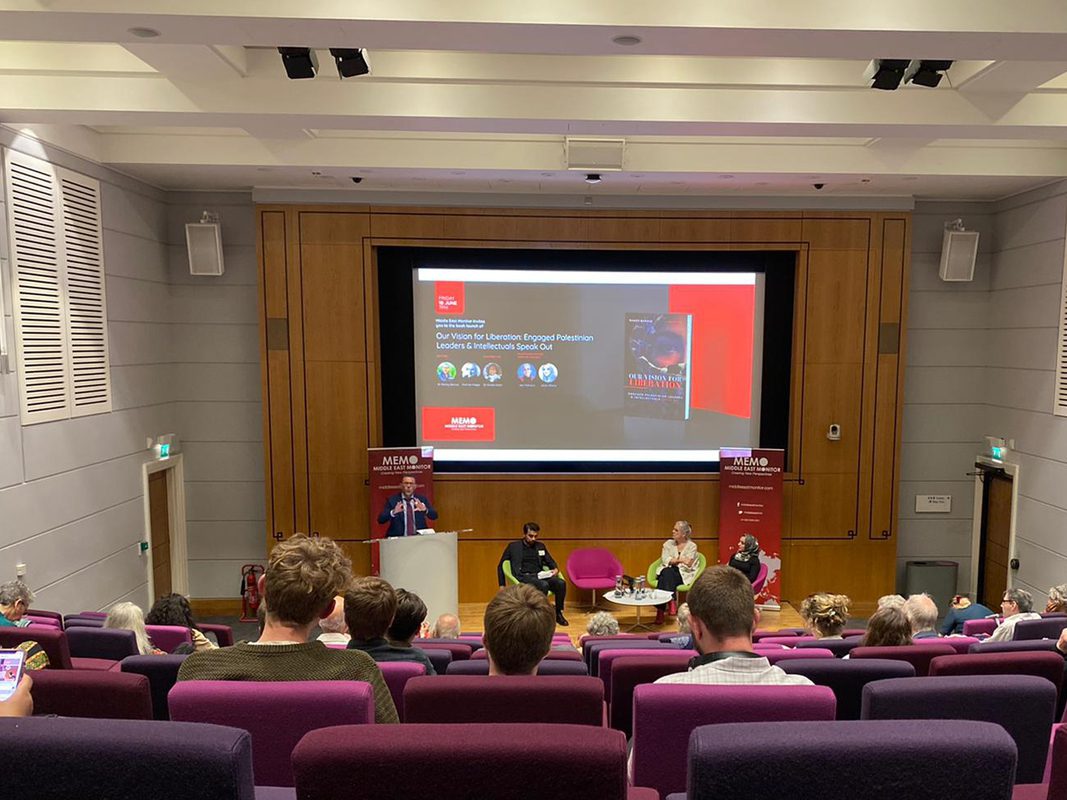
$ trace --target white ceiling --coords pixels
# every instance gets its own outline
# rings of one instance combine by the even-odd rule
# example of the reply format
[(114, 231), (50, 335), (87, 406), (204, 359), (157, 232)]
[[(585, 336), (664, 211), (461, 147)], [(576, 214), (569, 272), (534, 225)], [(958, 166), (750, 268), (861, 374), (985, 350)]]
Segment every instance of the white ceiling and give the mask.
[[(994, 199), (1067, 176), (1067, 4), (1061, 0), (945, 0), (935, 3), (900, 0), (886, 7), (815, 0), (749, 0), (744, 5), (681, 0), (655, 5), (622, 0), (445, 3), (405, 0), (374, 4), (326, 0), (239, 2), (235, 0), (0, 0), (0, 123), (168, 189), (300, 188), (367, 193), (383, 191), (604, 196), (869, 195)], [(861, 74), (869, 58), (946, 58), (957, 62), (937, 90), (907, 85), (894, 93), (871, 90)], [(590, 187), (579, 173), (568, 172), (564, 142), (569, 137), (625, 139), (623, 170)], [(288, 81), (274, 47), (280, 45), (319, 48), (320, 73), (314, 80)], [(326, 48), (367, 47), (373, 75), (339, 81)], [(156, 29), (160, 36), (142, 40), (129, 32), (135, 27)], [(612, 42), (620, 34), (642, 39), (631, 47)]]

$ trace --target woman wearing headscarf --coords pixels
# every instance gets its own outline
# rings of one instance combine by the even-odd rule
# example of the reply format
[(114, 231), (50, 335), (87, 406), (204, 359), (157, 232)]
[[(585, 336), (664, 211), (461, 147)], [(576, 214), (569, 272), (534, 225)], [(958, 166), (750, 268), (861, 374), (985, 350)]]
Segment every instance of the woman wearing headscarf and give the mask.
[(656, 573), (657, 577), (656, 584), (658, 589), (672, 592), (672, 599), (667, 603), (657, 605), (656, 624), (663, 624), (665, 612), (676, 614), (676, 604), (675, 591), (678, 586), (689, 585), (695, 579), (698, 565), (698, 554), (696, 545), (691, 539), (692, 528), (688, 522), (679, 519), (674, 525), (671, 537), (662, 545), (660, 565)]
[(751, 583), (755, 582), (760, 570), (759, 554), (760, 550), (759, 543), (755, 536), (748, 534), (740, 536), (737, 550), (729, 560), (728, 565), (744, 573)]

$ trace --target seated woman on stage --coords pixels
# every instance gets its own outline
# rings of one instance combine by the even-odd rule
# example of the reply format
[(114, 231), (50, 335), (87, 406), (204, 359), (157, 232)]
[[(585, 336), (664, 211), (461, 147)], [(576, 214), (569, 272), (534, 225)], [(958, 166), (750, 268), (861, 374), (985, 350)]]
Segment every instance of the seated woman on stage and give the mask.
[(911, 631), (911, 625), (904, 613), (899, 608), (887, 607), (875, 612), (869, 619), (866, 632), (861, 641), (861, 646), (903, 646), (912, 644)]
[(656, 624), (663, 624), (665, 612), (676, 614), (676, 601), (674, 593), (678, 586), (690, 585), (696, 576), (698, 557), (696, 544), (691, 540), (692, 526), (684, 520), (679, 520), (674, 525), (671, 538), (663, 543), (661, 554), (661, 564), (657, 571), (657, 589), (672, 592), (672, 598), (668, 603), (657, 605)]
[(760, 548), (758, 540), (752, 534), (746, 534), (740, 537), (737, 550), (729, 560), (728, 565), (744, 573), (751, 583), (754, 583), (759, 574), (760, 568), (759, 554)]
[(848, 618), (850, 599), (844, 595), (824, 593), (814, 593), (803, 600), (800, 609), (801, 616), (809, 632), (817, 638), (840, 639)]

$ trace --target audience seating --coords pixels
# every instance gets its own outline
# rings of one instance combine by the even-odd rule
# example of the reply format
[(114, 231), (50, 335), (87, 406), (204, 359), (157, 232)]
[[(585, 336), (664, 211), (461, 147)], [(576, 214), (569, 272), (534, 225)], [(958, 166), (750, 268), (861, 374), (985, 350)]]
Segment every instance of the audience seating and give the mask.
[(583, 649), (583, 656), (590, 674), (594, 676), (598, 675), (598, 654), (601, 650), (610, 649), (639, 649), (652, 650), (661, 649), (669, 651), (678, 651), (679, 647), (671, 643), (655, 642), (645, 639), (634, 639), (632, 640), (603, 640), (596, 642), (587, 642)]
[(1023, 640), (1019, 641), (979, 641), (971, 645), (968, 652), (974, 654), (1005, 652), (1056, 652), (1056, 640)]
[(802, 634), (794, 632), (797, 629), (786, 629), (775, 631), (763, 629), (757, 629), (754, 633), (752, 638), (754, 643), (760, 641), (764, 638), (787, 636), (798, 636)]
[(178, 670), (187, 656), (183, 655), (146, 656), (134, 655), (123, 659), (120, 663), (120, 672), (142, 675), (146, 677), (149, 683), (154, 717), (157, 720), (169, 720), (168, 693), (177, 681)]
[(779, 644), (788, 647), (794, 647), (803, 642), (810, 642), (817, 641), (817, 637), (810, 635), (786, 635), (784, 636), (776, 636), (762, 637), (759, 641), (760, 645)]
[(665, 657), (672, 658), (680, 653), (690, 659), (698, 655), (697, 651), (693, 649), (672, 649), (668, 650), (658, 649), (643, 650), (639, 649), (607, 649), (598, 651), (598, 659), (597, 674), (604, 683), (606, 699), (611, 697), (611, 671), (614, 663), (618, 658), (643, 656), (656, 657)]
[(399, 662), (382, 662), (378, 664), (386, 684), (388, 687), (401, 722), (404, 722), (403, 707), (403, 698), (404, 688), (409, 679), (420, 676), (426, 676), (425, 665), (414, 662), (397, 661)]
[(825, 639), (800, 642), (795, 647), (799, 650), (813, 648), (830, 650), (836, 658), (842, 658), (849, 653), (856, 647), (861, 645), (862, 637), (851, 637), (838, 640), (832, 639)]
[(590, 677), (568, 676), (502, 676), (488, 677), (461, 675), (447, 675), (440, 677), (416, 677), (408, 681), (404, 693), (405, 722), (410, 723), (488, 723), (495, 722), (554, 723), (602, 726), (604, 722), (604, 690), (602, 682)]
[[(634, 690), (632, 756), (633, 784), (656, 789), (662, 796), (685, 789), (687, 744), (693, 730), (701, 725), (745, 721), (834, 720), (836, 703), (833, 692), (825, 686), (727, 685), (640, 685)], [(746, 745), (756, 751), (764, 750), (760, 740), (745, 736)], [(746, 780), (759, 785), (761, 772), (748, 772)]]
[[(582, 655), (577, 649), (571, 648), (558, 648), (549, 650), (545, 657), (546, 660), (556, 660), (583, 661)], [(486, 660), (489, 656), (483, 648), (471, 655), (471, 660)], [(453, 657), (453, 661), (457, 660)]]
[(64, 629), (77, 626), (102, 628), (105, 622), (104, 618), (93, 617), (71, 616), (65, 617), (64, 624)]
[(423, 651), (430, 661), (437, 675), (445, 675), (449, 665), (452, 661), (452, 655), (450, 651), (433, 648), (426, 648)]
[(770, 664), (774, 665), (781, 661), (787, 660), (808, 659), (834, 659), (834, 654), (830, 649), (810, 647), (812, 648), (803, 648), (761, 651), (757, 653), (766, 658)]
[(191, 643), (192, 639), (190, 629), (183, 626), (161, 625), (146, 625), (146, 630), (150, 639), (155, 647), (169, 654), (182, 644)]
[(1061, 632), (1067, 625), (1067, 616), (1061, 616), (1057, 615), (1038, 619), (1020, 621), (1014, 626), (1013, 641), (1049, 639), (1057, 640)]
[(103, 620), (108, 616), (108, 612), (100, 611), (87, 610), (79, 612), (76, 616), (87, 617), (93, 617), (98, 618)]
[(43, 617), (27, 613), (24, 617), (32, 624), (43, 625), (62, 630), (63, 626), (62, 621), (58, 620), (53, 617)]
[(998, 726), (982, 722), (937, 720), (918, 726), (908, 722), (880, 720), (837, 722), (768, 722), (703, 726), (694, 731), (689, 744), (688, 797), (739, 800), (765, 800), (769, 798), (844, 798), (861, 797), (865, 800), (1005, 800), (1010, 799), (1017, 752), (1012, 739)]
[[(545, 659), (539, 663), (536, 674), (540, 676), (557, 676), (561, 675), (584, 676), (588, 675), (584, 662), (567, 660), (551, 660)], [(489, 662), (484, 659), (472, 659), (465, 661), (454, 662), (449, 665), (446, 674), (451, 675), (489, 675)]]
[(116, 666), (116, 661), (91, 658), (71, 658), (66, 632), (50, 626), (31, 625), (27, 627), (0, 627), (0, 648), (12, 648), (26, 641), (37, 641), (49, 658), (50, 668), (57, 669), (70, 669), (75, 668), (84, 669), (107, 670)]
[(687, 671), (691, 654), (685, 650), (674, 653), (666, 653), (649, 656), (634, 656), (630, 655), (615, 659), (611, 665), (610, 695), (606, 692), (609, 702), (610, 726), (625, 733), (629, 737), (632, 732), (633, 706), (633, 691), (639, 685), (654, 682), (659, 678), (669, 674)]
[[(1012, 736), (1018, 749), (1018, 766), (1016, 781), (1020, 783), (1038, 783), (1042, 778), (1056, 703), (1055, 688), (1048, 680), (1029, 675), (969, 675), (892, 679), (870, 682), (863, 690), (861, 719), (933, 720), (938, 719), (973, 720), (998, 723)], [(959, 774), (959, 766), (954, 764), (951, 773)], [(925, 722), (916, 731), (927, 726)]]
[(957, 654), (967, 654), (972, 646), (980, 641), (974, 637), (962, 636), (950, 636), (948, 637), (926, 637), (913, 640), (915, 645), (924, 645), (928, 646), (936, 644), (946, 645), (952, 647)]
[(210, 633), (214, 635), (217, 643), (219, 647), (225, 647), (234, 645), (234, 637), (233, 630), (229, 625), (212, 623), (198, 623), (199, 629), (205, 636)]
[(917, 676), (924, 677), (928, 674), (930, 662), (935, 658), (942, 655), (955, 655), (956, 651), (950, 646), (937, 643), (928, 645), (883, 646), (872, 647), (862, 646), (850, 650), (850, 660), (869, 658), (901, 660), (906, 660), (914, 666)]
[(154, 800), (251, 800), (254, 791), (249, 733), (231, 728), (135, 720), (98, 720), (37, 717), (28, 719), (0, 719), (0, 732), (5, 742), (4, 793), (13, 798), (142, 798)]
[(929, 676), (950, 675), (1032, 675), (1045, 678), (1054, 685), (1058, 694), (1062, 686), (1064, 674), (1064, 659), (1058, 653), (1036, 652), (1009, 652), (946, 656), (940, 656), (931, 662)]
[(69, 669), (65, 670), (41, 670), (34, 672), (32, 692), (35, 715), (57, 715), (67, 717), (80, 717), (104, 719), (130, 719), (153, 720), (153, 711), (149, 680), (144, 676), (112, 671)]
[(906, 661), (882, 659), (845, 660), (841, 659), (802, 659), (781, 661), (777, 665), (787, 673), (806, 676), (815, 684), (829, 687), (834, 693), (836, 700), (836, 719), (841, 720), (855, 720), (860, 718), (863, 688), (868, 682), (892, 678), (915, 677), (915, 668)]
[(138, 655), (136, 637), (133, 631), (121, 629), (110, 629), (74, 626), (65, 631), (71, 658), (88, 658), (120, 661), (128, 656)]
[[(293, 776), (290, 758), (293, 749), (304, 734), (311, 730), (334, 725), (374, 723), (374, 694), (369, 683), (353, 681), (294, 681), (290, 682), (210, 681), (180, 681), (170, 691), (168, 700), (171, 718), (178, 721), (199, 722), (230, 726), (246, 730), (251, 734), (255, 780), (258, 786), (293, 786)], [(190, 776), (198, 784), (199, 776)]]
[(435, 800), (469, 800), (476, 797), (535, 797), (539, 800), (572, 800), (579, 797), (600, 800), (655, 800), (657, 794), (645, 789), (628, 787), (626, 775), (626, 742), (621, 732), (585, 726), (517, 723), (480, 725), (430, 724), (367, 727), (349, 726), (313, 731), (303, 738), (292, 754), (298, 796), (318, 800), (372, 800), (431, 797)]
[(994, 632), (998, 624), (996, 619), (988, 618), (969, 620), (965, 621), (963, 627), (963, 634), (967, 636), (990, 635)]
[(54, 620), (62, 629), (63, 625), (63, 616), (61, 613), (53, 611), (40, 609), (32, 609), (32, 608), (27, 611), (28, 616), (39, 618), (49, 618)]
[(616, 577), (625, 574), (622, 564), (611, 551), (603, 548), (577, 548), (571, 552), (567, 559), (566, 570), (571, 582), (576, 588), (592, 590), (592, 607), (596, 608), (596, 589), (606, 590), (615, 589)]
[(752, 584), (753, 595), (758, 595), (760, 591), (764, 588), (769, 572), (768, 566), (762, 562), (756, 578)]
[(843, 638), (863, 637), (866, 633), (866, 628), (845, 628), (841, 633)]
[(475, 638), (442, 638), (430, 637), (413, 640), (413, 644), (418, 646), (440, 644), (461, 644), (467, 646), (471, 653), (483, 647), (481, 637), (479, 636)]
[(432, 642), (417, 639), (412, 642), (413, 646), (426, 650), (443, 650), (448, 651), (451, 655), (451, 661), (465, 660), (472, 657), (472, 649), (470, 645), (453, 641), (449, 642), (436, 641)]
[(1024, 784), (1016, 785), (1012, 800), (1060, 800), (1067, 797), (1067, 727), (1057, 724), (1053, 729), (1048, 766), (1042, 784)]

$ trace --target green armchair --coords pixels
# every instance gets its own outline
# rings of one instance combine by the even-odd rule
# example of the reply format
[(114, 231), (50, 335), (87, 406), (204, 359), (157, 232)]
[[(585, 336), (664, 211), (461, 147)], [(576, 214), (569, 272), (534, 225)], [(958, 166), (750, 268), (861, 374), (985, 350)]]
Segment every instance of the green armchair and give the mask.
[[(512, 571), (510, 560), (504, 560), (502, 566), (503, 572), (508, 585), (517, 585), (519, 581), (514, 575)], [(558, 577), (566, 581), (566, 579), (562, 570), (559, 570)], [(554, 596), (553, 592), (549, 591), (549, 596)]]
[[(658, 559), (650, 565), (646, 576), (648, 585), (653, 588), (658, 588), (657, 572), (661, 564), (661, 559)], [(702, 574), (706, 567), (707, 563), (706, 556), (702, 553), (698, 553), (697, 571), (693, 582)], [(687, 592), (691, 589), (692, 583), (688, 584), (677, 587), (677, 593)]]

